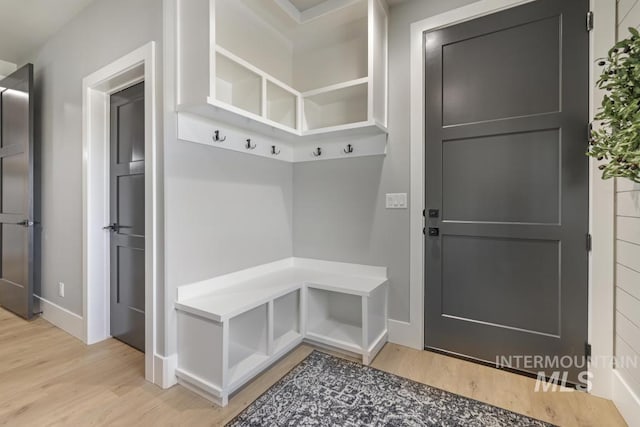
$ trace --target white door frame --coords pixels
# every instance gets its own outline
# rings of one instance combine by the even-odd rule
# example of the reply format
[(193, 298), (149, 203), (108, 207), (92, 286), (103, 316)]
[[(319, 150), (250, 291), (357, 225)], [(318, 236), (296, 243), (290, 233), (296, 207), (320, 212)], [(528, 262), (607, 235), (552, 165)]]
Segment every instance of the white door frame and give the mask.
[[(409, 322), (390, 321), (389, 327), (395, 342), (419, 349), (424, 349), (424, 256), (423, 221), (425, 168), (424, 161), (425, 110), (424, 87), (425, 76), (424, 62), (423, 33), (484, 16), (527, 3), (534, 0), (481, 0), (469, 5), (413, 23), (411, 27), (411, 182), (410, 194), (412, 201), (410, 215), (410, 305)], [(614, 200), (613, 181), (601, 181), (596, 162), (590, 161), (590, 231), (593, 237), (594, 247), (589, 260), (589, 338), (594, 356), (613, 356), (613, 316), (614, 254), (613, 250)], [(591, 88), (595, 83), (594, 62), (614, 43), (615, 27), (615, 0), (591, 0), (591, 6), (596, 16), (596, 27), (590, 36)], [(595, 370), (592, 366), (592, 393), (605, 397), (611, 398), (612, 369), (599, 366)], [(591, 117), (600, 101), (599, 95), (593, 88), (590, 93)]]
[(84, 340), (88, 345), (110, 338), (110, 266), (109, 262), (110, 234), (101, 228), (110, 223), (110, 182), (109, 178), (110, 138), (110, 95), (141, 81), (145, 81), (145, 379), (155, 383), (154, 367), (157, 324), (156, 320), (157, 264), (157, 214), (158, 210), (157, 179), (157, 128), (158, 120), (156, 102), (157, 97), (155, 43), (150, 42), (95, 72), (83, 79), (83, 288)]

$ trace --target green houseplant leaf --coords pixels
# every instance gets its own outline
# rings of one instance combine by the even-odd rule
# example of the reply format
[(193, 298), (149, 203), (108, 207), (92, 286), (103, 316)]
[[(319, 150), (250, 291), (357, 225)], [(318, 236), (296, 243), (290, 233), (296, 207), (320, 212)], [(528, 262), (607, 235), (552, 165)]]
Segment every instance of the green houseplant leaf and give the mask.
[(606, 91), (601, 106), (594, 119), (601, 121), (602, 127), (592, 133), (588, 155), (607, 162), (598, 167), (602, 170), (602, 178), (624, 177), (640, 183), (640, 32), (634, 28), (629, 28), (630, 37), (616, 43), (609, 51), (607, 59), (598, 63), (604, 68), (597, 84), (599, 88)]

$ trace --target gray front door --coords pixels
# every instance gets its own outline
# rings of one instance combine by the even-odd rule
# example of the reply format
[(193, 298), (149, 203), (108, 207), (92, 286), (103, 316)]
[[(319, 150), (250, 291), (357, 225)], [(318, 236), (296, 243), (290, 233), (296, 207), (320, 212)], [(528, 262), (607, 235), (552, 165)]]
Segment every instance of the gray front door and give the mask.
[(110, 330), (112, 336), (142, 351), (145, 349), (145, 155), (145, 121), (144, 82), (111, 95), (111, 117), (110, 188), (111, 224), (108, 228), (111, 233), (111, 250), (110, 254), (111, 276), (111, 290)]
[[(540, 0), (502, 12), (425, 34), (426, 108), (426, 180), (425, 347), (494, 364), (499, 356), (584, 356), (587, 333), (588, 286), (587, 279), (588, 186), (587, 135), (588, 111), (588, 34), (584, 24), (589, 0)], [(513, 368), (536, 373), (535, 361), (511, 358)], [(568, 369), (570, 382), (576, 382), (580, 364)]]
[(34, 137), (33, 118), (34, 114), (33, 87), (33, 66), (28, 64), (0, 81), (0, 262), (0, 305), (20, 316), (29, 319), (34, 315), (34, 292), (39, 264), (34, 228), (37, 196), (37, 180), (34, 174)]

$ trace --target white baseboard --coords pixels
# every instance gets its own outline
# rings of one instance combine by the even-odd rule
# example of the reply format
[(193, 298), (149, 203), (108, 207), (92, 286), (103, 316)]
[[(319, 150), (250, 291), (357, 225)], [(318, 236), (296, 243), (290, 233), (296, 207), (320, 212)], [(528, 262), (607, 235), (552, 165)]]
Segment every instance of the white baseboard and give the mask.
[(35, 296), (40, 300), (42, 314), (42, 318), (59, 328), (82, 341), (85, 342), (84, 333), (84, 323), (82, 317), (58, 305), (43, 298)]
[(423, 350), (422, 341), (416, 338), (416, 328), (411, 325), (411, 323), (389, 319), (388, 322), (388, 330), (389, 334), (388, 338), (389, 342), (420, 350)]
[(154, 356), (155, 360), (154, 367), (155, 372), (154, 375), (155, 384), (164, 389), (170, 388), (177, 383), (176, 371), (177, 365), (177, 353), (166, 357), (155, 354)]
[(640, 397), (636, 395), (626, 382), (620, 375), (619, 371), (614, 370), (613, 379), (613, 401), (621, 414), (630, 427), (636, 427), (640, 426)]

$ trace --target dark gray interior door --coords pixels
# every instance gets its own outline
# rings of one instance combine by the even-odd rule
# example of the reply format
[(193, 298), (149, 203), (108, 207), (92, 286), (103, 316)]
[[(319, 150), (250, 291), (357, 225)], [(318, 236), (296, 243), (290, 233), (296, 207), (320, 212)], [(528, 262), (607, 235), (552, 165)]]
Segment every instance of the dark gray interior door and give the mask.
[(145, 157), (144, 83), (140, 83), (111, 96), (111, 125), (110, 188), (111, 224), (108, 228), (111, 233), (111, 295), (110, 328), (112, 336), (142, 351), (145, 349), (145, 177), (144, 173)]
[[(588, 115), (588, 34), (584, 24), (589, 0), (540, 0), (502, 12), (426, 34), (426, 197), (427, 219), (425, 275), (425, 347), (496, 364), (496, 356), (521, 355), (584, 356), (587, 333), (588, 300), (586, 235), (588, 231), (588, 162), (585, 156)], [(569, 381), (576, 381), (579, 369), (570, 369)], [(524, 365), (513, 367), (536, 372)]]
[(0, 81), (0, 236), (0, 305), (26, 319), (30, 319), (34, 313), (34, 291), (36, 276), (35, 269), (39, 268), (35, 244), (34, 225), (36, 180), (34, 176), (34, 137), (33, 66), (29, 64)]

